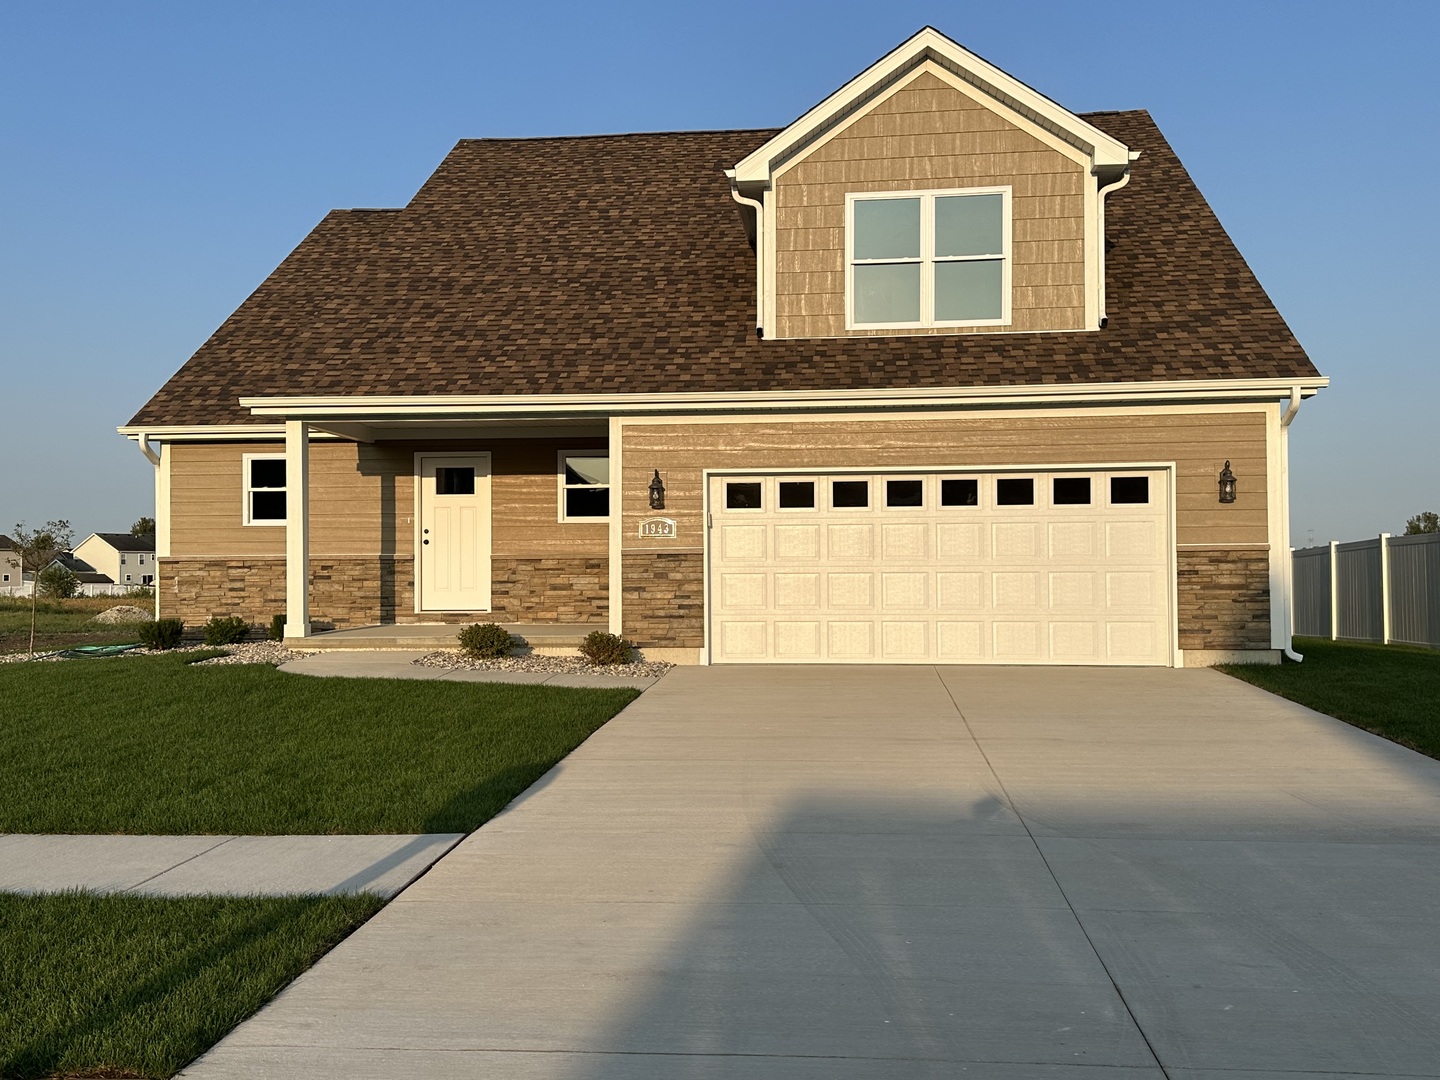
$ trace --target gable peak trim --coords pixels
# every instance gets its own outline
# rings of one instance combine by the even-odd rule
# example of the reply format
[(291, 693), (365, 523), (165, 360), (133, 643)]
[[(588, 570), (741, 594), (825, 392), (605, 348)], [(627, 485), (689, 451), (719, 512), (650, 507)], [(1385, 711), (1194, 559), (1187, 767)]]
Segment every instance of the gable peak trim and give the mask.
[(1032, 88), (935, 30), (927, 26), (815, 106), (742, 160), (734, 169), (738, 183), (768, 183), (776, 172), (930, 62), (1089, 157), (1093, 169), (1114, 166), (1127, 167), (1133, 156), (1125, 145)]

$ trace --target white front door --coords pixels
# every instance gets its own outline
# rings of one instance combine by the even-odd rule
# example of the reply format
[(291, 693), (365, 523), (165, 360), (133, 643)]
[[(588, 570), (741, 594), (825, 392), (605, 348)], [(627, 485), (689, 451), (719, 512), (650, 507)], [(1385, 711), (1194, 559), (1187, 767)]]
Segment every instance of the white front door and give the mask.
[(710, 482), (709, 602), (710, 654), (714, 662), (797, 662), (1165, 665), (1173, 661), (1168, 476), (1164, 469), (1059, 471), (951, 472), (721, 476)]
[(421, 611), (488, 611), (491, 604), (491, 512), (490, 489), (491, 458), (489, 453), (446, 455), (423, 455), (419, 457), (420, 511), (419, 604)]

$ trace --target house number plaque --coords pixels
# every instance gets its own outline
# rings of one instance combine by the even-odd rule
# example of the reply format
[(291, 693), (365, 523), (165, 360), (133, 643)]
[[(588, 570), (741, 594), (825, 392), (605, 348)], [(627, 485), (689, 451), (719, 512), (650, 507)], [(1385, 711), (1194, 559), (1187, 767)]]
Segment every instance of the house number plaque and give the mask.
[(674, 538), (677, 534), (676, 523), (674, 519), (656, 517), (643, 520), (639, 527), (639, 537), (644, 538)]

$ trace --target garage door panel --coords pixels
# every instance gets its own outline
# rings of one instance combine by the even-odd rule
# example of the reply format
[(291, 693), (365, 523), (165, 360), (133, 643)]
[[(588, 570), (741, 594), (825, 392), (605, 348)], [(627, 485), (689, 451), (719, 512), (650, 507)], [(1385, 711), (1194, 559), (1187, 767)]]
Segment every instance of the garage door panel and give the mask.
[(942, 522), (937, 525), (937, 553), (940, 560), (947, 562), (982, 558), (984, 554), (984, 527), (978, 522)]
[(941, 571), (936, 573), (937, 585), (937, 605), (940, 610), (948, 612), (961, 611), (974, 611), (982, 609), (985, 603), (984, 574), (976, 571)]
[(1040, 525), (1034, 522), (997, 522), (992, 527), (992, 549), (995, 559), (1031, 559), (1040, 554)]
[(763, 524), (725, 524), (720, 527), (720, 549), (725, 562), (748, 561), (764, 561), (767, 555), (766, 536), (769, 527)]
[(1092, 662), (1100, 657), (1101, 626), (1093, 621), (1077, 622), (1050, 622), (1050, 658), (1061, 663), (1075, 663)]
[(937, 622), (937, 657), (942, 660), (958, 662), (982, 660), (985, 656), (984, 646), (985, 638), (984, 623), (978, 620), (970, 621), (952, 621), (942, 620)]
[(881, 624), (882, 636), (882, 658), (889, 660), (909, 660), (924, 659), (930, 655), (928, 644), (928, 623), (921, 621), (886, 621)]
[(993, 625), (993, 657), (998, 662), (1032, 662), (1040, 659), (1041, 630), (1039, 622), (996, 621)]
[(932, 527), (929, 523), (915, 522), (911, 523), (884, 523), (880, 526), (882, 539), (882, 555), (886, 562), (903, 561), (927, 562), (931, 559), (930, 531)]
[[(1112, 504), (1109, 474), (1093, 470), (968, 474), (957, 481), (943, 473), (900, 477), (906, 484), (892, 500), (888, 474), (813, 476), (815, 506), (779, 505), (783, 477), (750, 478), (744, 504), (729, 508), (722, 479), (711, 484), (712, 539), (709, 558), (711, 658), (721, 662), (905, 662), (1046, 664), (1168, 664), (1174, 631), (1168, 477), (1164, 472), (1127, 470), (1121, 476), (1148, 476), (1149, 504)], [(999, 505), (1000, 496), (1035, 500), (1021, 506)], [(833, 505), (865, 501), (857, 492), (869, 492), (868, 506)]]
[(774, 625), (774, 646), (777, 659), (797, 662), (819, 660), (821, 656), (822, 627), (819, 620), (809, 621), (777, 621)]
[(776, 560), (803, 560), (812, 564), (818, 561), (820, 556), (820, 526), (816, 523), (778, 525), (774, 527), (774, 551)]
[(827, 552), (830, 560), (837, 561), (872, 560), (875, 554), (873, 536), (873, 525), (868, 523), (855, 523), (830, 524), (826, 526)]
[(767, 575), (760, 573), (726, 573), (719, 575), (718, 601), (722, 611), (738, 611), (748, 609), (763, 609), (767, 607), (766, 592)]
[(875, 627), (872, 621), (840, 621), (832, 620), (827, 624), (829, 653), (830, 657), (835, 659), (866, 660), (875, 659)]

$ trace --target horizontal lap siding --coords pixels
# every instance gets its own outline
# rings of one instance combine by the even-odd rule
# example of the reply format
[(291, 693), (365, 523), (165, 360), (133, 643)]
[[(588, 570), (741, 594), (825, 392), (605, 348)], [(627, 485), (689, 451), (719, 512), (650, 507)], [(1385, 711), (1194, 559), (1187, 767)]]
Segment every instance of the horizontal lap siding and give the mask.
[[(627, 465), (624, 531), (626, 551), (697, 549), (702, 545), (702, 470), (737, 468), (765, 472), (780, 468), (993, 466), (1175, 461), (1177, 465), (1176, 519), (1179, 545), (1267, 545), (1266, 419), (1258, 413), (1129, 416), (981, 417), (958, 419), (907, 418), (808, 422), (625, 425), (624, 459)], [(644, 541), (637, 536), (640, 519), (650, 516), (645, 489), (654, 468), (659, 468), (668, 491), (665, 515), (678, 521), (678, 537), (672, 541)], [(1238, 478), (1238, 500), (1230, 505), (1218, 504), (1217, 477), (1227, 458)]]
[[(497, 440), (443, 444), (401, 443), (360, 444), (324, 441), (311, 444), (311, 555), (413, 555), (415, 453), (463, 453), (487, 450), (492, 454), (492, 513), (493, 551), (496, 556), (531, 557), (554, 556), (605, 557), (609, 545), (606, 524), (558, 522), (557, 453), (562, 449), (586, 450), (605, 446), (603, 441), (576, 439)], [(171, 459), (171, 553), (176, 556), (205, 555), (233, 556), (284, 555), (285, 527), (242, 525), (244, 453), (283, 453), (283, 443), (182, 444), (166, 447)]]
[[(926, 72), (776, 179), (776, 327), (779, 337), (829, 337), (845, 335), (844, 201), (849, 192), (1012, 186), (1012, 324), (1004, 329), (1019, 331), (1079, 329), (1084, 322), (1084, 168), (933, 75)], [(994, 327), (917, 332), (997, 332)], [(855, 334), (895, 333), (891, 331), (848, 331)]]

